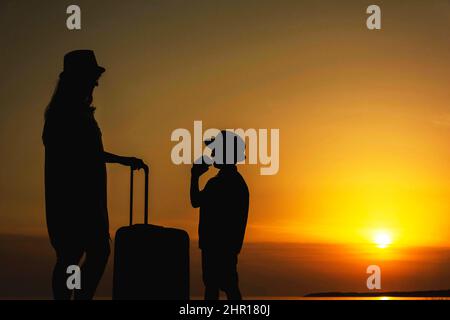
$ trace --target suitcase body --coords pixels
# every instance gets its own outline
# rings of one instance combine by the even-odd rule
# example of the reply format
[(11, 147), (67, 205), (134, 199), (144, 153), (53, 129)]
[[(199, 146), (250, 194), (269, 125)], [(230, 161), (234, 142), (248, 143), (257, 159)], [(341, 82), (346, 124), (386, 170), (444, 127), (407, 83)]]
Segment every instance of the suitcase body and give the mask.
[(148, 224), (148, 170), (145, 170), (145, 223), (133, 225), (132, 220), (133, 204), (133, 171), (132, 169), (130, 183), (130, 226), (120, 228), (116, 233), (115, 242), (113, 286), (113, 299), (120, 300), (189, 300), (189, 236), (185, 231), (176, 229), (162, 227)]

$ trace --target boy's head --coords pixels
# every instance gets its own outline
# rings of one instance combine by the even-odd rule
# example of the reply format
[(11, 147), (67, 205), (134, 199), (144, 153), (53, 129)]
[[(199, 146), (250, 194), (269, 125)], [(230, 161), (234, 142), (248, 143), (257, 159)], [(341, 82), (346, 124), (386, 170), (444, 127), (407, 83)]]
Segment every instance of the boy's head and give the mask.
[(245, 143), (243, 139), (238, 135), (230, 131), (223, 130), (216, 136), (204, 142), (212, 151), (211, 156), (214, 161), (214, 167), (221, 169), (227, 166), (233, 166), (240, 162), (245, 161)]

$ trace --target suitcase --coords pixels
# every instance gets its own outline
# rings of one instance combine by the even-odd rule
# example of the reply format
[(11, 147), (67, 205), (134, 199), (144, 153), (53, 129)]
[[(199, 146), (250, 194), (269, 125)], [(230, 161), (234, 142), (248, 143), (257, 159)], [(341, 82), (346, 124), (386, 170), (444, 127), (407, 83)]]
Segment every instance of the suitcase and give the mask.
[(145, 171), (145, 189), (144, 224), (133, 224), (133, 169), (131, 169), (130, 182), (130, 225), (119, 229), (115, 237), (115, 248), (113, 280), (113, 299), (118, 300), (189, 300), (189, 245), (190, 241), (187, 232), (181, 230), (152, 225), (148, 224), (148, 180), (149, 172), (147, 167)]

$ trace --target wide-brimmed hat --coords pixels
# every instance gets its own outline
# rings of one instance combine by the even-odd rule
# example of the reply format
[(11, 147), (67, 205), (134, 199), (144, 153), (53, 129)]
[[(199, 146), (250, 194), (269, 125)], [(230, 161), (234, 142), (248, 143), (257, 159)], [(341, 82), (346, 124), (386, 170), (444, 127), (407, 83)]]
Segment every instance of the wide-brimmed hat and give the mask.
[(80, 76), (84, 76), (101, 77), (99, 76), (107, 70), (99, 65), (98, 64), (93, 50), (76, 50), (68, 53), (64, 56), (64, 69), (63, 74), (66, 75)]

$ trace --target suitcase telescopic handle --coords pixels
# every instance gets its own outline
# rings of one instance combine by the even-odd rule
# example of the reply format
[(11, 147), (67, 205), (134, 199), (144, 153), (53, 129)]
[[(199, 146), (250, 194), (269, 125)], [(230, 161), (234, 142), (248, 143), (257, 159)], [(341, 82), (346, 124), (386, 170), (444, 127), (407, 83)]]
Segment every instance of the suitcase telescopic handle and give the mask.
[[(148, 166), (145, 166), (144, 169), (145, 176), (145, 180), (144, 207), (144, 224), (148, 224), (148, 186), (149, 174), (149, 170)], [(134, 172), (133, 168), (131, 168), (130, 173), (130, 227), (133, 223), (133, 203), (134, 183)]]

